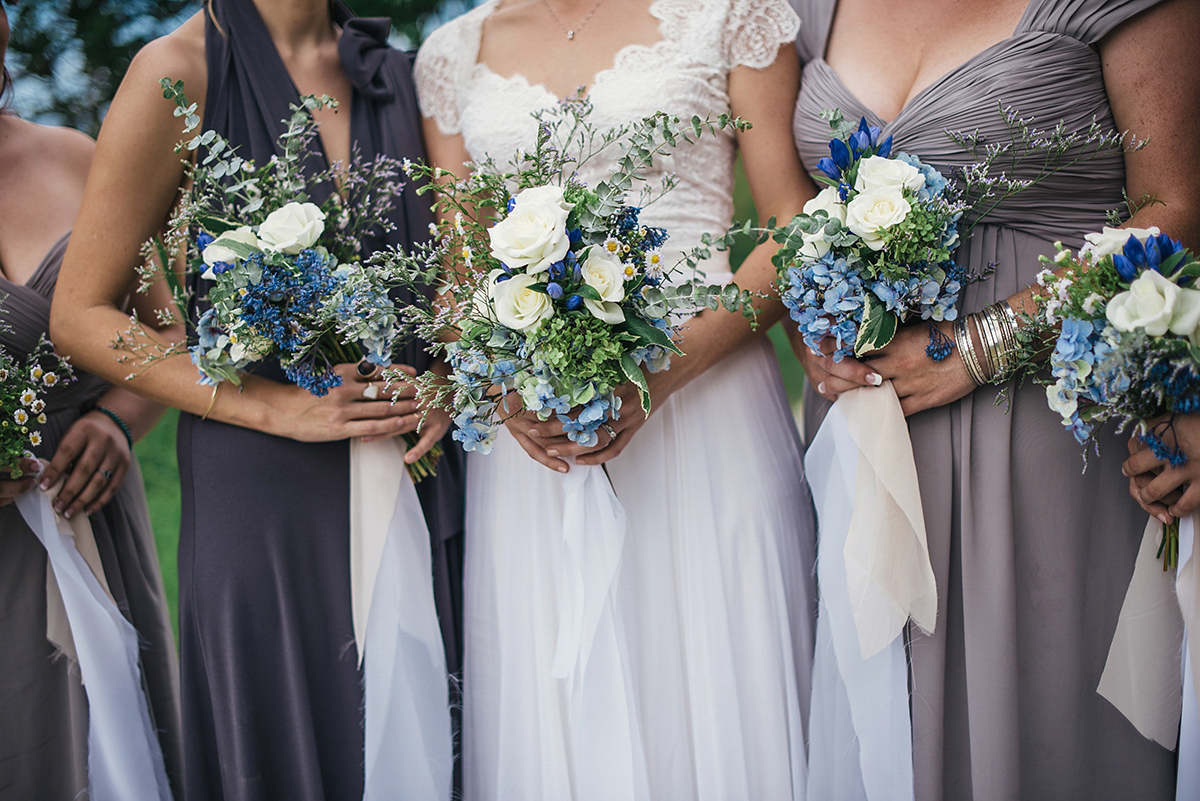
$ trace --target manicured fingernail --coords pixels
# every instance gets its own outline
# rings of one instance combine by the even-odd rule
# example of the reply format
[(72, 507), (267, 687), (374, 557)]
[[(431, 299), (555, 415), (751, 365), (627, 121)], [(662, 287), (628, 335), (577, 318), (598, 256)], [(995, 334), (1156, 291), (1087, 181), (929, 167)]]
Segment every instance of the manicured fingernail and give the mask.
[(824, 394), (826, 391), (826, 383), (823, 381), (817, 385), (817, 390), (818, 394)]
[(550, 456), (555, 457), (559, 456), (559, 452), (555, 449), (547, 449), (546, 453)]
[(568, 472), (568, 468), (564, 465), (565, 466), (560, 466), (555, 468), (558, 472), (563, 473), (564, 473)]
[(43, 479), (39, 485), (39, 488), (44, 491), (49, 489), (50, 483), (48, 479)]
[(866, 378), (869, 383), (875, 386), (880, 386), (883, 382), (883, 378), (880, 374), (872, 372), (867, 375)]
[(63, 516), (68, 520), (72, 518), (73, 514), (73, 510), (68, 509), (67, 511), (63, 513)]
[(535, 438), (539, 438), (543, 435), (536, 429), (532, 428), (528, 431), (530, 436)]

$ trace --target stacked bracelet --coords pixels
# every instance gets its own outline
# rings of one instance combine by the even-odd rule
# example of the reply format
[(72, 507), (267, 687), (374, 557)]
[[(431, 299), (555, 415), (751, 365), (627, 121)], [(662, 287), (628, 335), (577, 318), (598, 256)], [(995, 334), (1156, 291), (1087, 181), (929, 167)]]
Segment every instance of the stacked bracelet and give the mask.
[(124, 435), (131, 450), (133, 446), (133, 438), (131, 430), (119, 414), (108, 408), (97, 405), (93, 410), (103, 414), (110, 418), (121, 430)]
[[(1016, 314), (1007, 302), (1001, 301), (954, 322), (954, 338), (965, 367), (975, 385), (981, 385), (1006, 376), (1016, 367), (1015, 360), (1018, 346)], [(982, 346), (982, 355), (977, 351), (971, 333), (972, 327)]]
[(969, 330), (968, 320), (974, 315), (970, 315), (966, 318), (961, 318), (955, 321), (953, 327), (953, 333), (959, 354), (970, 377), (977, 386), (983, 385), (987, 381)]

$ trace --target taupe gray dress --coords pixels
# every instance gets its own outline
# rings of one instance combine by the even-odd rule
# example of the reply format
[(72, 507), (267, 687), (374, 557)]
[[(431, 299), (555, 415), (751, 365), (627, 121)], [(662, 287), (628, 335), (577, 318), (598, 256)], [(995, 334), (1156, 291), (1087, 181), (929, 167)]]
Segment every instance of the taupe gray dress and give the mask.
[[(1101, 437), (1101, 452), (1083, 475), (1080, 448), (1048, 407), (1041, 387), (1028, 385), (1016, 391), (1011, 408), (994, 405), (995, 389), (983, 388), (954, 403), (912, 416), (910, 426), (939, 598), (936, 634), (912, 633), (910, 679), (917, 798), (922, 801), (1004, 799), (1156, 799), (1173, 797), (1175, 755), (1141, 736), (1096, 690), (1134, 562), (1146, 515), (1129, 499), (1120, 469), (1125, 442), (1111, 433)], [(1062, 121), (1072, 130), (1085, 129), (1094, 117), (1109, 131), (1114, 124), (1095, 44), (1118, 24), (1156, 4), (1157, 0), (1032, 0), (1014, 35), (975, 56), (915, 96), (893, 121), (885, 124), (846, 88), (822, 58), (835, 6), (834, 0), (795, 0), (803, 23), (798, 47), (805, 65), (794, 125), (797, 147), (809, 170), (827, 153), (828, 127), (820, 111), (839, 106), (848, 120), (863, 116), (895, 137), (895, 149), (917, 155), (943, 171), (975, 161), (945, 135), (945, 130), (979, 131), (992, 142), (1010, 138), (999, 109), (1010, 106), (1043, 129)], [(1102, 228), (1106, 210), (1121, 205), (1125, 175), (1120, 154), (1075, 167), (1007, 201), (978, 226), (958, 251), (958, 262), (973, 270), (995, 263), (995, 276), (966, 288), (959, 306), (962, 313), (978, 310), (1031, 284), (1056, 239), (1077, 248), (1084, 233)], [(827, 407), (811, 391), (806, 397), (809, 440)]]
[[(77, 664), (64, 657), (47, 639), (46, 552), (14, 504), (0, 507), (0, 801), (69, 801), (87, 797), (87, 703)], [(118, 493), (90, 519), (108, 585), (117, 604), (140, 634), (142, 671), (152, 719), (158, 731), (168, 774), (176, 791), (180, 788), (181, 762), (177, 660), (140, 470), (134, 459)], [(48, 255), (26, 285), (13, 284), (0, 275), (0, 319), (10, 330), (0, 332), (0, 342), (10, 354), (21, 357), (31, 351), (47, 328), (52, 296), (66, 243), (66, 237)], [(61, 439), (86, 406), (104, 394), (110, 386), (101, 379), (76, 370), (77, 381), (59, 385), (46, 396), (48, 423), (40, 428), (45, 440), (35, 451), (42, 458), (52, 457)]]

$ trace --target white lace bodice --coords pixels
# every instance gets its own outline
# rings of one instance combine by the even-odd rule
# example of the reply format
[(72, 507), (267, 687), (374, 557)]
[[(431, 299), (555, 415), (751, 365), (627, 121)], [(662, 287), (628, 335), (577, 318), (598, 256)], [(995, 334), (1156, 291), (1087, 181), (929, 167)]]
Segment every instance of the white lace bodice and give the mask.
[[(594, 107), (591, 119), (600, 129), (665, 111), (685, 119), (729, 112), (728, 75), (735, 66), (763, 69), (774, 61), (780, 46), (795, 39), (800, 22), (785, 0), (654, 0), (649, 10), (659, 21), (661, 40), (653, 45), (630, 44), (618, 51), (613, 66), (597, 73), (586, 92)], [(421, 111), (445, 134), (461, 134), (472, 160), (489, 154), (502, 166), (517, 149), (531, 149), (537, 129), (530, 113), (550, 106), (558, 100), (543, 84), (532, 84), (522, 75), (503, 77), (477, 61), (482, 25), (501, 0), (490, 0), (433, 32), (418, 53), (415, 75)], [(702, 233), (722, 234), (731, 223), (735, 145), (733, 133), (725, 131), (680, 148), (655, 168), (674, 173), (680, 179), (675, 189), (646, 209), (641, 221), (670, 231), (667, 251), (684, 252), (699, 244)], [(593, 157), (579, 173), (590, 184), (610, 171), (615, 153)], [(728, 277), (727, 262), (713, 261), (703, 267), (712, 281)]]

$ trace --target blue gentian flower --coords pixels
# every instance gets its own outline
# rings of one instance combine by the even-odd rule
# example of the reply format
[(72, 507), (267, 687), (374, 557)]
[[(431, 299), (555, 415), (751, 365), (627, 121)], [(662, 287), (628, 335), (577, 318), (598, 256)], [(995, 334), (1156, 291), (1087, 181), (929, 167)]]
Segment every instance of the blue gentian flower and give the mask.
[(573, 311), (578, 310), (583, 304), (583, 298), (577, 294), (573, 294), (566, 300), (566, 309)]
[(198, 251), (202, 254), (208, 245), (212, 243), (215, 238), (206, 232), (202, 231), (197, 234), (196, 241)]
[(546, 289), (546, 294), (550, 296), (551, 298), (556, 300), (561, 299), (564, 293), (563, 287), (559, 283), (553, 282), (548, 282)]

